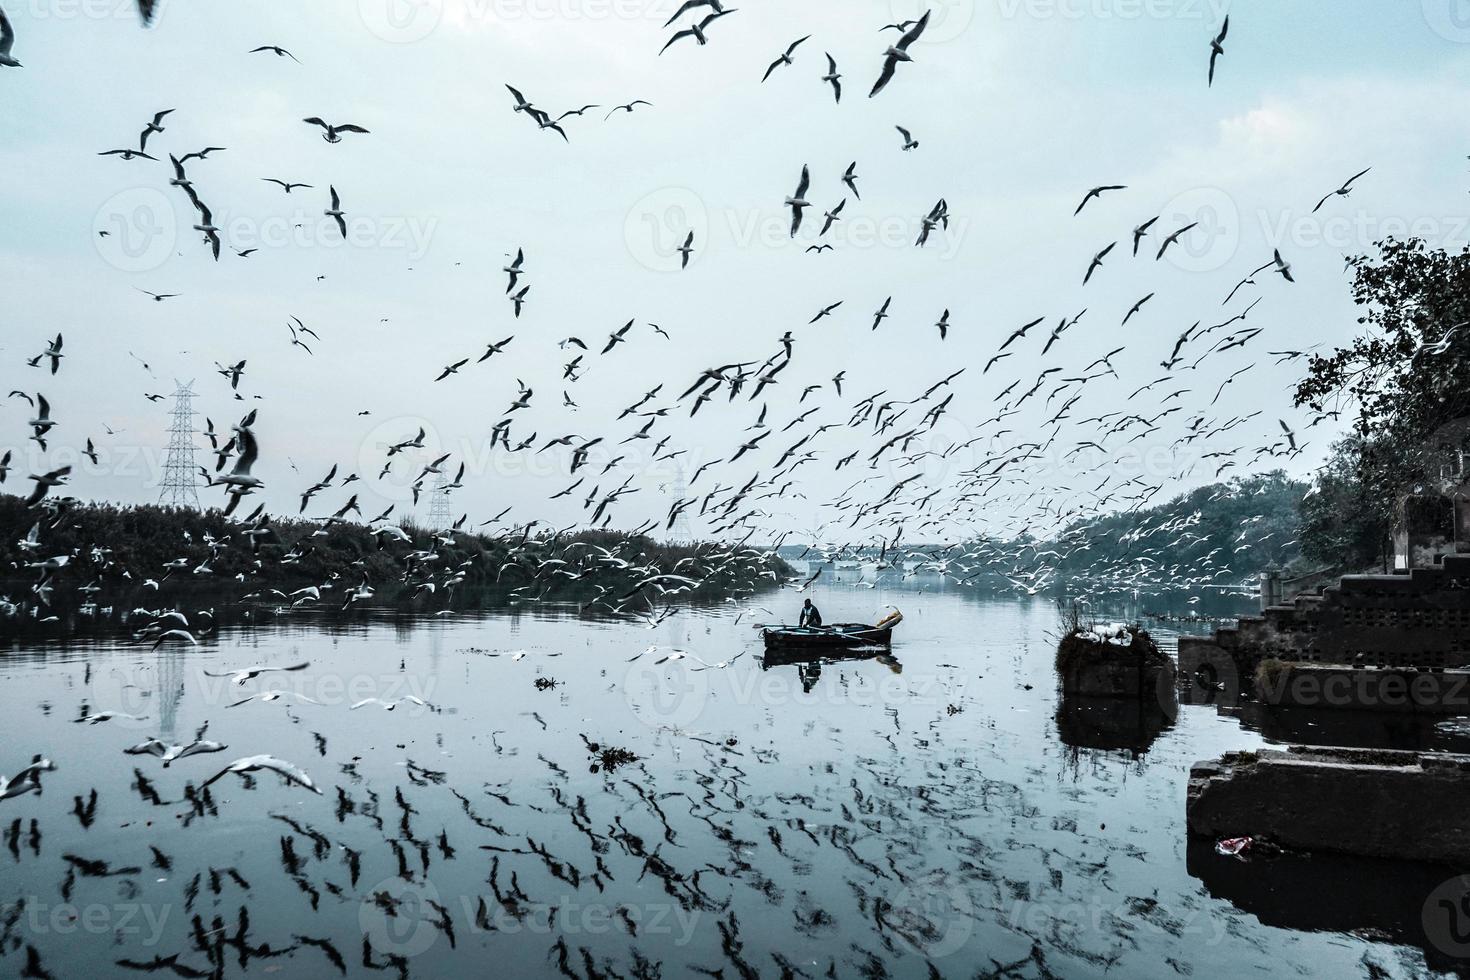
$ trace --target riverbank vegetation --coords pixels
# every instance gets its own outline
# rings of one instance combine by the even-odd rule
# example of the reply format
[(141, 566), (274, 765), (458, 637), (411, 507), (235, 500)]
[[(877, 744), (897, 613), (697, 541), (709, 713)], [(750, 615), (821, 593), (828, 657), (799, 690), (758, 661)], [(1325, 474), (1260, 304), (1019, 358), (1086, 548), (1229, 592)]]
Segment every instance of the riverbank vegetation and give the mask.
[[(447, 606), (456, 594), (519, 596), (540, 599), (590, 600), (612, 611), (636, 612), (674, 596), (705, 600), (776, 585), (793, 573), (782, 560), (760, 549), (707, 543), (675, 545), (606, 530), (538, 534), (530, 527), (495, 535), (469, 531), (431, 531), (408, 522), (370, 527), (359, 523), (274, 520), (242, 523), (217, 511), (59, 501), (44, 509), (26, 509), (21, 498), (0, 494), (0, 559), (8, 602), (68, 603), (75, 596), (95, 604), (128, 597), (158, 607), (179, 596), (227, 589), (243, 598), (287, 598), (300, 590), (337, 591), (334, 603), (342, 605), (350, 592), (380, 604), (422, 598)], [(43, 581), (47, 595), (36, 592)]]

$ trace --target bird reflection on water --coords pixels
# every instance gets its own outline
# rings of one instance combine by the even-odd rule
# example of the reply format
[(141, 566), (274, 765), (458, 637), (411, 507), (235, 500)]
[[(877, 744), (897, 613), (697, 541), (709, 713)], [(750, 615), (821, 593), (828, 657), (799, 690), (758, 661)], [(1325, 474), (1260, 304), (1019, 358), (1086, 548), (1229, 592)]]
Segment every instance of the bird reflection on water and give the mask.
[(795, 666), (804, 694), (811, 694), (821, 677), (823, 664), (855, 663), (872, 660), (887, 667), (896, 675), (902, 674), (903, 665), (886, 647), (870, 646), (817, 654), (808, 649), (767, 649), (761, 660), (762, 671), (785, 666)]
[[(9, 975), (349, 976), (456, 977), (492, 958), (500, 976), (1036, 977), (1177, 975), (1171, 961), (1202, 975), (1289, 967), (1350, 976), (1365, 959), (1390, 966), (1416, 954), (1412, 929), (1394, 936), (1406, 949), (1305, 922), (1289, 939), (1235, 909), (1252, 897), (1210, 870), (1208, 895), (1184, 846), (1183, 785), (1192, 761), (1261, 741), (1210, 705), (1150, 732), (1146, 754), (1104, 747), (1116, 719), (1090, 715), (1083, 737), (1054, 692), (1048, 632), (1056, 621), (1050, 602), (929, 593), (895, 637), (895, 650), (767, 651), (736, 609), (681, 609), (650, 634), (641, 623), (594, 620), (551, 608), (446, 619), (362, 613), (346, 624), (307, 610), (251, 629), (228, 627), (156, 651), (125, 641), (17, 647), (0, 662), (10, 710), (0, 717), (5, 772), (18, 773), (37, 751), (56, 766), (37, 773), (40, 788), (0, 802), (0, 972)], [(885, 596), (817, 584), (818, 602), (836, 617), (869, 618)], [(63, 933), (71, 910), (107, 909), (104, 933)], [(205, 736), (226, 753), (178, 754), (165, 769), (157, 753)], [(1381, 892), (1401, 905), (1416, 883), (1402, 877)], [(294, 695), (228, 709), (238, 699), (275, 689)], [(395, 710), (351, 710), (373, 697)], [(73, 723), (112, 711), (105, 724)], [(119, 908), (144, 910), (122, 923)]]

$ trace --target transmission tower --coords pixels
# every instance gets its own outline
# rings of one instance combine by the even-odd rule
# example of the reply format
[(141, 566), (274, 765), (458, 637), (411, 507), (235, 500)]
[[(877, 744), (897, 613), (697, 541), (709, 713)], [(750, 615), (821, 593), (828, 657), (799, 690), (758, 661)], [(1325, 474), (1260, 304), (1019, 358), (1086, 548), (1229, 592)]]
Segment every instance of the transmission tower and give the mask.
[(434, 530), (446, 530), (452, 525), (452, 520), (449, 502), (449, 492), (445, 487), (449, 485), (449, 480), (441, 474), (430, 492), (430, 511), (428, 520), (430, 528)]
[[(670, 531), (669, 542), (673, 544), (694, 544), (694, 536), (687, 513), (687, 507), (679, 512)], [(672, 485), (672, 496), (676, 502), (685, 499), (688, 492), (688, 487), (681, 467), (677, 472)]]
[(171, 413), (170, 439), (164, 464), (164, 472), (160, 498), (161, 504), (198, 510), (200, 506), (198, 495), (199, 474), (195, 460), (193, 394), (193, 380), (186, 384), (178, 381), (173, 397), (175, 403)]

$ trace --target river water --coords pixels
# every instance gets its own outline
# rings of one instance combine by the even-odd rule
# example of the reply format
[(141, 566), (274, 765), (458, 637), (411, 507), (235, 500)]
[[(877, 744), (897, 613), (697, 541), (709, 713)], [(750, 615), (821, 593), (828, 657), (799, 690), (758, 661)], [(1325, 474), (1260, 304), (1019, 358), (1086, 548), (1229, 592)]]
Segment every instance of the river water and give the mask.
[[(1421, 917), (1427, 895), (1448, 876), (1438, 869), (1314, 858), (1239, 861), (1185, 835), (1185, 790), (1193, 761), (1261, 745), (1269, 735), (1212, 706), (1060, 704), (1052, 664), (1059, 617), (1050, 598), (988, 597), (924, 585), (873, 588), (838, 581), (811, 592), (829, 622), (873, 621), (894, 605), (905, 612), (891, 656), (816, 664), (766, 662), (754, 623), (794, 619), (800, 598), (787, 590), (677, 614), (658, 625), (582, 618), (551, 605), (475, 616), (372, 615), (343, 624), (305, 610), (156, 650), (123, 639), (11, 647), (0, 651), (0, 770), (13, 773), (40, 751), (57, 763), (42, 792), (1, 801), (0, 975), (18, 976), (32, 946), (39, 967), (56, 977), (112, 976), (151, 966), (170, 976), (760, 976), (1031, 977), (1418, 976), (1449, 961)], [(267, 773), (218, 780), (200, 811), (184, 797), (231, 760), (264, 752), (299, 765), (323, 792), (319, 796)], [(204, 724), (226, 751), (162, 763), (123, 749), (152, 736), (183, 744)], [(205, 671), (307, 661), (305, 670), (264, 673), (239, 685)], [(1102, 611), (1123, 617), (1170, 601), (1143, 599)], [(1418, 731), (1409, 740), (1456, 748), (1458, 737)], [(1249, 599), (1213, 599), (1213, 612), (1248, 612)], [(272, 688), (292, 693), (275, 701), (232, 702)], [(413, 696), (390, 711), (355, 700)], [(142, 717), (77, 721), (108, 709)]]

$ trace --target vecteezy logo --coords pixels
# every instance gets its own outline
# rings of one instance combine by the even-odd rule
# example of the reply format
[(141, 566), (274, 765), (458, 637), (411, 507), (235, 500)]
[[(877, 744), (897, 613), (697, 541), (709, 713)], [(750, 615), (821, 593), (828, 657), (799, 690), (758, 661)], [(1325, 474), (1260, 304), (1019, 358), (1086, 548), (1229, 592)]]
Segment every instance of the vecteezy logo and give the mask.
[(360, 18), (369, 31), (382, 40), (392, 43), (413, 43), (424, 39), (436, 30), (442, 20), (444, 0), (358, 0)]
[[(177, 689), (180, 651), (166, 643), (160, 650), (157, 664), (98, 664), (86, 673), (86, 708), (88, 717), (110, 712), (109, 725), (115, 729), (150, 730), (162, 733), (166, 737), (172, 734), (170, 727), (171, 711), (167, 711), (168, 717), (159, 717), (176, 701), (180, 693)], [(160, 689), (164, 683), (171, 684), (170, 689)], [(163, 677), (172, 672), (173, 678)]]
[(922, 881), (917, 881), (896, 891), (881, 913), (890, 929), (895, 932), (917, 953), (931, 959), (942, 958), (960, 951), (968, 941), (973, 931), (974, 905), (967, 891), (941, 872)]
[(1422, 911), (1422, 922), (1427, 937), (1434, 946), (1446, 955), (1457, 958), (1470, 958), (1470, 875), (1462, 875), (1443, 882), (1428, 896)]
[(1458, 43), (1470, 43), (1470, 0), (1422, 0), (1423, 15), (1427, 23), (1434, 32), (1443, 38)]
[(425, 952), (435, 943), (441, 929), (435, 924), (445, 912), (436, 889), (431, 882), (413, 883), (396, 877), (383, 880), (369, 891), (359, 907), (359, 927), (375, 951), (411, 958)]
[(145, 272), (161, 267), (173, 253), (177, 237), (176, 213), (168, 197), (155, 188), (133, 188), (115, 194), (99, 207), (93, 222), (93, 241), (101, 258), (113, 267), (125, 272)]
[(1223, 190), (1216, 188), (1197, 188), (1176, 196), (1163, 208), (1152, 230), (1157, 249), (1167, 237), (1188, 228), (1163, 254), (1172, 265), (1189, 272), (1211, 272), (1222, 268), (1234, 258), (1240, 242), (1239, 211), (1233, 199)]
[[(949, 42), (955, 40), (967, 31), (973, 21), (975, 13), (975, 0), (890, 0), (889, 9), (895, 23), (917, 21), (927, 11), (929, 15), (929, 22), (918, 42), (919, 45)], [(897, 34), (885, 30), (885, 34)]]
[[(415, 416), (399, 416), (379, 422), (364, 437), (359, 447), (358, 468), (361, 474), (380, 474), (385, 464), (390, 465), (375, 487), (377, 493), (396, 503), (413, 501), (415, 488), (425, 464), (444, 454), (439, 433), (428, 420)], [(420, 493), (426, 488), (432, 487), (432, 483), (422, 483)]]
[(625, 242), (632, 257), (648, 269), (661, 272), (676, 272), (684, 267), (684, 256), (681, 250), (691, 232), (695, 233), (689, 263), (696, 262), (708, 245), (709, 222), (707, 210), (701, 198), (692, 190), (685, 188), (664, 188), (647, 194), (632, 206), (625, 220)]
[(683, 661), (672, 661), (667, 664), (644, 663), (641, 659), (632, 664), (624, 678), (623, 688), (625, 701), (638, 719), (650, 728), (681, 728), (692, 724), (703, 712), (710, 688), (703, 672), (690, 670)]

